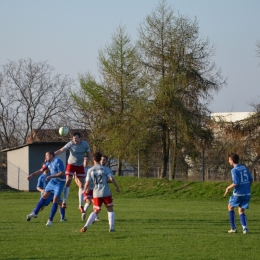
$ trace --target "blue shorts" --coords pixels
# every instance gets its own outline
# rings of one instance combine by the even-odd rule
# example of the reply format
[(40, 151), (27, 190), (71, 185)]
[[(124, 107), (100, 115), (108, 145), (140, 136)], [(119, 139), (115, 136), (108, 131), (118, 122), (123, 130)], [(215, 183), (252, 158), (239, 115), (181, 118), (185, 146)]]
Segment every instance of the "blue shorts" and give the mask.
[(45, 206), (47, 206), (51, 203), (49, 202), (53, 202), (53, 200), (54, 195), (52, 192), (49, 197), (46, 199)]
[(233, 207), (239, 207), (243, 209), (247, 209), (249, 208), (249, 204), (251, 196), (252, 195), (241, 196), (237, 196), (231, 195), (229, 200), (229, 204)]
[[(53, 202), (53, 200), (54, 195), (52, 192), (48, 198), (47, 198), (44, 206), (47, 206), (51, 203), (49, 202)], [(63, 199), (59, 198), (59, 202), (62, 202), (62, 200)], [(41, 195), (40, 198), (42, 197)]]
[(53, 179), (52, 178), (45, 188), (45, 191), (48, 192), (53, 192), (55, 197), (60, 197), (60, 196), (65, 185), (65, 181), (57, 181)]

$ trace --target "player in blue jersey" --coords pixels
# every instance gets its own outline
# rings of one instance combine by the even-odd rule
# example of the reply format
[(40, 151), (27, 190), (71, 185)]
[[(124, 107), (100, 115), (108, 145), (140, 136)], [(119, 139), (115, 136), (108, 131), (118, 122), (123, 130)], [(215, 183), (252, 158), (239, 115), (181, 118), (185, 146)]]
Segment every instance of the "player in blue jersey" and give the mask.
[(111, 193), (107, 182), (108, 178), (115, 186), (117, 192), (121, 192), (120, 191), (119, 187), (112, 174), (111, 170), (107, 167), (103, 167), (100, 163), (101, 157), (101, 153), (97, 152), (93, 154), (94, 166), (88, 170), (86, 179), (86, 183), (84, 187), (84, 192), (88, 192), (87, 191), (92, 183), (93, 187), (93, 197), (94, 211), (90, 214), (88, 219), (84, 227), (79, 231), (85, 232), (90, 225), (94, 222), (99, 213), (101, 209), (103, 202), (107, 208), (108, 214), (109, 228), (109, 232), (113, 232), (116, 230), (114, 229), (115, 215), (113, 209), (113, 201)]
[(87, 142), (83, 140), (81, 140), (81, 136), (80, 133), (76, 132), (72, 134), (74, 135), (73, 136), (72, 140), (63, 147), (55, 152), (55, 155), (58, 155), (68, 150), (70, 152), (68, 160), (68, 164), (66, 168), (66, 183), (64, 189), (63, 203), (63, 207), (66, 208), (66, 202), (68, 197), (69, 191), (73, 176), (75, 175), (75, 179), (77, 184), (79, 188), (78, 194), (79, 200), (79, 205), (78, 209), (79, 209), (81, 213), (84, 213), (83, 202), (84, 204), (84, 198), (83, 193), (82, 193), (85, 182), (86, 174), (83, 167), (84, 157), (85, 153), (87, 153), (89, 160), (92, 160), (91, 151), (90, 153), (90, 148)]
[(45, 188), (44, 192), (34, 211), (27, 216), (27, 218), (36, 218), (40, 210), (45, 204), (47, 200), (52, 193), (54, 194), (53, 201), (53, 203), (48, 221), (47, 220), (46, 226), (51, 226), (52, 224), (53, 219), (56, 213), (58, 206), (59, 199), (65, 184), (66, 179), (65, 174), (65, 170), (63, 162), (58, 158), (56, 157), (55, 156), (53, 151), (49, 151), (45, 153), (46, 165), (50, 171), (50, 175), (46, 177), (47, 182), (49, 179), (49, 182)]
[[(49, 182), (45, 179), (50, 175), (49, 173), (49, 169), (43, 164), (41, 169), (28, 176), (27, 180), (31, 179), (31, 177), (37, 174), (39, 173), (37, 172), (43, 172), (38, 179), (38, 180), (36, 188), (41, 194), (40, 197), (41, 200), (41, 196), (44, 192), (45, 188)], [(59, 201), (58, 203), (60, 206), (60, 214), (61, 218), (60, 221), (63, 222), (67, 221), (65, 217), (65, 209), (61, 207), (62, 205), (62, 201), (59, 197)], [(48, 198), (45, 203), (45, 204), (40, 210), (40, 211), (44, 209), (44, 207), (49, 205), (53, 200), (54, 194), (52, 193)], [(29, 221), (31, 220), (30, 216), (28, 215), (26, 220)], [(34, 212), (35, 210), (35, 209), (31, 211)]]
[(228, 233), (237, 233), (237, 230), (235, 220), (235, 216), (234, 207), (238, 207), (238, 212), (240, 217), (240, 221), (243, 230), (243, 234), (248, 234), (247, 220), (244, 211), (249, 208), (249, 203), (251, 196), (251, 187), (253, 179), (248, 169), (244, 166), (239, 163), (239, 156), (232, 152), (229, 156), (229, 164), (234, 167), (231, 171), (232, 179), (232, 184), (227, 187), (224, 196), (228, 193), (230, 189), (233, 189), (233, 193), (230, 197), (228, 207), (229, 217), (231, 226), (231, 230), (228, 231)]

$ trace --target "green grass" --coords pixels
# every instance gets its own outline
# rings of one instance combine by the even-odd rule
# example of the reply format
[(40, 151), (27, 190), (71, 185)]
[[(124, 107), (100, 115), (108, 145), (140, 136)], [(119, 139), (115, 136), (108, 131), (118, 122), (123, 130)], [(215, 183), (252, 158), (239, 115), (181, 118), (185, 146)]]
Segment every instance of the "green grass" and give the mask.
[(181, 182), (153, 179), (141, 179), (125, 177), (116, 178), (121, 187), (122, 191), (119, 195), (112, 189), (114, 199), (116, 219), (116, 233), (108, 233), (107, 212), (103, 206), (100, 216), (101, 221), (93, 225), (83, 234), (79, 232), (84, 223), (80, 219), (80, 214), (78, 210), (77, 191), (74, 183), (69, 196), (67, 213), (68, 223), (59, 223), (59, 214), (56, 215), (52, 227), (45, 226), (50, 210), (50, 206), (40, 213), (37, 219), (33, 219), (27, 223), (25, 218), (35, 205), (39, 197), (38, 193), (8, 191), (0, 192), (0, 259), (208, 259), (259, 259), (260, 251), (258, 239), (260, 234), (260, 208), (259, 183), (254, 184), (252, 201), (250, 205), (250, 210), (246, 211), (249, 227), (249, 234), (243, 236), (238, 217), (237, 218), (238, 234), (228, 234), (226, 230), (230, 229), (227, 211), (227, 197), (223, 198), (223, 194), (228, 183), (218, 183)]

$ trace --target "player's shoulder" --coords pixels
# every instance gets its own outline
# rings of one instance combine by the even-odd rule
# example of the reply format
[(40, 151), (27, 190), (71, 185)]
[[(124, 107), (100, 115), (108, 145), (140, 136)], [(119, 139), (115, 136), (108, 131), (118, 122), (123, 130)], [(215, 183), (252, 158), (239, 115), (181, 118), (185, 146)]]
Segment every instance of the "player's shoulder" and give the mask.
[(82, 139), (80, 144), (83, 146), (88, 147), (89, 146), (87, 141), (83, 140)]
[(69, 141), (67, 144), (66, 143), (64, 147), (66, 148), (69, 147), (73, 145), (73, 141)]
[(104, 169), (105, 173), (109, 174), (108, 173), (112, 175), (112, 171), (111, 168), (110, 168), (106, 166), (100, 166)]
[(61, 159), (57, 157), (55, 157), (53, 161), (53, 162), (57, 164), (58, 163), (63, 163)]
[(90, 172), (96, 169), (95, 164), (94, 166), (90, 167), (92, 166), (89, 166), (88, 172)]
[(47, 177), (44, 176), (46, 176), (43, 172), (39, 177), (38, 179), (41, 180)]

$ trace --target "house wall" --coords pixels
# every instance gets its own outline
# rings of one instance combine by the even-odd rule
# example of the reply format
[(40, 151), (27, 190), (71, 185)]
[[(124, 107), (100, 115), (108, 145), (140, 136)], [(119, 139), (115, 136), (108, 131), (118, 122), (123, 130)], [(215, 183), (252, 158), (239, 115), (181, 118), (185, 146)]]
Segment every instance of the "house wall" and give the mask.
[[(36, 144), (33, 144), (19, 148), (13, 150), (7, 151), (7, 185), (15, 189), (27, 191), (36, 191), (36, 188), (39, 175), (32, 178), (28, 181), (27, 178), (29, 175), (38, 170), (42, 168), (42, 164), (45, 160), (45, 153), (48, 151), (55, 151), (63, 147), (65, 143), (40, 143)], [(66, 168), (66, 161), (67, 156), (66, 153), (63, 153), (58, 156), (63, 162)]]
[[(29, 166), (29, 172), (30, 174), (40, 169), (45, 159), (45, 153), (48, 151), (55, 151), (61, 148), (63, 144), (37, 144), (39, 145), (35, 145), (29, 146), (29, 159), (30, 157)], [(38, 179), (39, 175), (30, 179), (29, 184), (29, 191), (35, 191), (36, 189)], [(66, 167), (66, 153), (63, 153), (58, 156), (63, 162), (65, 167)]]
[(26, 146), (25, 147), (7, 152), (7, 185), (8, 185), (13, 188), (20, 190), (28, 190), (29, 185), (28, 182), (27, 178), (28, 174), (28, 165), (29, 155), (28, 151), (30, 147)]

